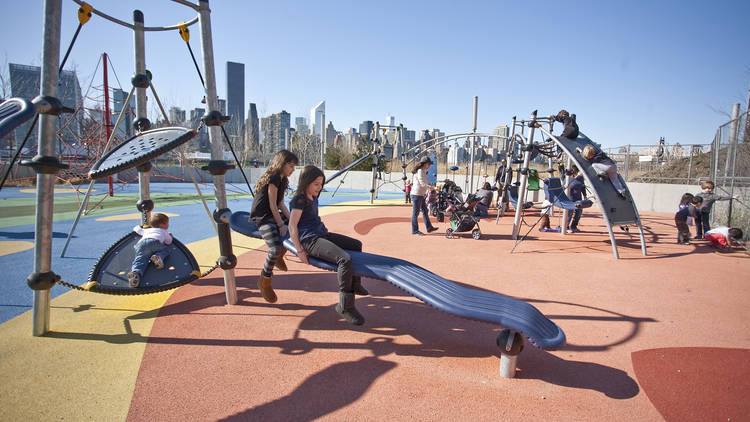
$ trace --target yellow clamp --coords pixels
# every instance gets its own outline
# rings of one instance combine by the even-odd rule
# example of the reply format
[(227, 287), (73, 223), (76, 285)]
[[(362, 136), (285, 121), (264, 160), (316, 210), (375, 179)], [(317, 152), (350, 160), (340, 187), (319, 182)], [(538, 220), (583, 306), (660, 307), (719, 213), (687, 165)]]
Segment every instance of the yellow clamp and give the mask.
[(185, 23), (181, 21), (181, 23), (177, 25), (181, 38), (187, 43), (189, 42), (190, 34), (189, 35), (189, 30)]
[(81, 25), (86, 24), (91, 17), (93, 11), (93, 7), (87, 3), (83, 2), (83, 3), (78, 9), (78, 18)]
[(96, 281), (92, 281), (94, 280), (90, 281), (89, 281), (81, 285), (80, 287), (87, 291), (89, 291), (93, 288), (99, 285), (100, 284)]

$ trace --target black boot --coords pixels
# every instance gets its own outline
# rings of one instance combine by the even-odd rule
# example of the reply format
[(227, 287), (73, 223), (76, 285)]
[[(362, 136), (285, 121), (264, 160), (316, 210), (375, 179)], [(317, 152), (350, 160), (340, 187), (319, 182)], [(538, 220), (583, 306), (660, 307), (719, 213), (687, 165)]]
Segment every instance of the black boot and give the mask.
[(344, 292), (342, 290), (339, 294), (339, 303), (335, 307), (336, 312), (349, 322), (355, 325), (362, 325), (365, 321), (363, 317), (354, 306), (354, 301), (355, 297), (353, 292)]
[(369, 292), (362, 286), (361, 277), (359, 276), (352, 276), (352, 289), (353, 291), (356, 295), (365, 296), (369, 295)]

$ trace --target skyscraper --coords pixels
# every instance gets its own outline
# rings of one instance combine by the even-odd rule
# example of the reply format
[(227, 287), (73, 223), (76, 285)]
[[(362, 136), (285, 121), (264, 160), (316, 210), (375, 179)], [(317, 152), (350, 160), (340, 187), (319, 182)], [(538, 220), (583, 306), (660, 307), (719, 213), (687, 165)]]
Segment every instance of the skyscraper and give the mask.
[(359, 132), (361, 136), (369, 135), (372, 130), (374, 126), (373, 122), (369, 120), (365, 121), (363, 121), (359, 126)]
[(168, 111), (170, 123), (173, 125), (179, 125), (186, 121), (186, 112), (185, 110), (175, 106), (172, 106)]
[(258, 115), (255, 103), (249, 103), (248, 115), (245, 124), (245, 151), (260, 151), (260, 135)]
[(312, 129), (312, 135), (321, 135), (322, 130), (321, 121), (322, 117), (325, 113), (325, 101), (322, 101), (310, 110), (310, 120), (309, 124)]
[(309, 128), (305, 117), (296, 117), (295, 119), (295, 123), (296, 131), (300, 134), (304, 135), (309, 134)]
[(278, 151), (288, 146), (288, 136), (290, 135), (291, 121), (291, 115), (287, 112), (283, 110), (280, 112), (261, 119), (261, 130), (265, 133), (262, 141), (264, 158), (269, 159)]
[(489, 146), (493, 148), (497, 148), (499, 150), (505, 150), (508, 139), (509, 133), (509, 129), (507, 125), (500, 125), (495, 127), (492, 134), (498, 136), (489, 139)]
[(227, 132), (232, 135), (239, 135), (242, 133), (245, 114), (244, 111), (244, 96), (245, 88), (244, 84), (245, 72), (245, 64), (228, 61), (226, 64), (227, 80), (227, 112), (232, 118), (228, 123)]

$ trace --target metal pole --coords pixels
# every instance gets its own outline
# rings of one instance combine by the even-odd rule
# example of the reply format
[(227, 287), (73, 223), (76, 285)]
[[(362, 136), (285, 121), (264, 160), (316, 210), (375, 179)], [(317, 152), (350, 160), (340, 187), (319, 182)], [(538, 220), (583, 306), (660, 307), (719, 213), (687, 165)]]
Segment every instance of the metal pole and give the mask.
[(505, 201), (508, 196), (508, 193), (506, 189), (510, 184), (508, 179), (512, 173), (512, 162), (514, 154), (513, 153), (514, 147), (516, 140), (515, 134), (516, 116), (513, 116), (512, 121), (510, 138), (506, 147), (506, 153), (505, 157), (506, 161), (505, 173), (501, 179), (502, 183), (500, 194), (498, 196), (498, 213), (496, 219), (496, 224), (498, 224), (501, 216), (504, 216), (505, 208)]
[[(199, 19), (201, 31), (201, 42), (206, 90), (206, 103), (209, 113), (218, 110), (217, 92), (214, 62), (211, 25), (209, 4), (208, 0), (199, 0)], [(209, 126), (208, 129), (212, 160), (220, 161), (224, 160), (220, 126)], [(213, 178), (216, 202), (216, 209), (221, 210), (227, 209), (227, 203), (225, 187), (225, 174), (215, 174)], [(227, 304), (237, 304), (236, 283), (233, 268), (223, 269), (223, 274)], [(227, 242), (230, 255), (231, 253), (231, 237), (227, 239), (223, 238), (224, 231), (220, 229), (219, 236), (220, 245)]]
[[(108, 58), (107, 53), (102, 53), (104, 96), (104, 120), (106, 139), (109, 140), (112, 131), (111, 124), (111, 115), (109, 99), (108, 78)], [(109, 191), (108, 192), (111, 198), (113, 195), (113, 178), (111, 175), (107, 177), (108, 187)]]
[(320, 148), (320, 169), (323, 170), (325, 169), (324, 163), (325, 143), (325, 128), (324, 124), (325, 120), (325, 112), (321, 113), (320, 126), (320, 137), (321, 141)]
[[(55, 175), (45, 172), (37, 172), (36, 216), (35, 227), (34, 258), (34, 273), (41, 274), (51, 272), (52, 227), (54, 207), (54, 181)], [(61, 8), (61, 0), (45, 0), (44, 5), (45, 9), (42, 46), (43, 60), (40, 79), (40, 96), (56, 96), (59, 77), (58, 73), (60, 45)], [(50, 290), (33, 290), (32, 327), (32, 336), (41, 336), (49, 331), (50, 321)], [(55, 157), (56, 115), (45, 114), (40, 116), (40, 127), (38, 133), (38, 157)]]
[(536, 109), (532, 114), (530, 125), (530, 133), (526, 145), (524, 145), (525, 150), (523, 166), (521, 169), (521, 181), (518, 192), (518, 200), (516, 208), (513, 231), (512, 234), (512, 239), (517, 240), (520, 229), (521, 215), (526, 196), (526, 192), (528, 180), (528, 171), (530, 160), (531, 152), (533, 148), (533, 140), (536, 123)]
[(692, 171), (693, 157), (693, 153), (694, 145), (690, 145), (689, 163), (687, 177), (686, 184), (690, 184), (691, 175)]
[[(476, 137), (472, 135), (470, 158), (470, 179), (469, 192), (466, 193), (474, 193), (474, 169), (475, 153), (475, 149)], [(477, 122), (478, 96), (475, 96), (473, 102), (473, 127), (472, 132), (476, 134)]]
[[(135, 75), (146, 75), (145, 54), (144, 21), (144, 14), (139, 10), (133, 11), (134, 29), (134, 44), (135, 66)], [(150, 165), (143, 165), (138, 167), (139, 191), (139, 195), (141, 203), (145, 203), (150, 200)], [(136, 97), (136, 122), (147, 117), (147, 100), (146, 89), (142, 87), (136, 87), (135, 95)], [(147, 208), (142, 209), (142, 224), (147, 224), (151, 211)]]
[(626, 151), (625, 166), (625, 179), (626, 183), (628, 181), (630, 156), (631, 150), (631, 145), (629, 144), (628, 143)]
[[(738, 147), (737, 149), (740, 127), (740, 119), (739, 114), (740, 108), (740, 104), (738, 103), (733, 106), (733, 123), (731, 127), (732, 131), (730, 133), (730, 146), (732, 165), (732, 169), (730, 187), (730, 197), (734, 197), (734, 192), (736, 172), (736, 158)], [(733, 199), (730, 199), (728, 206), (727, 226), (731, 227)]]

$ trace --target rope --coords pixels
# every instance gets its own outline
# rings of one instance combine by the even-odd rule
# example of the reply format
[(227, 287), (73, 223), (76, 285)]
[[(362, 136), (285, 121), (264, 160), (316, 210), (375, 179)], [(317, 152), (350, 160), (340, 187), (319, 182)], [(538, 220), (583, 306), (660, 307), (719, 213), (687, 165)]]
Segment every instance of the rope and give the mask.
[(124, 290), (108, 288), (87, 282), (80, 286), (57, 279), (56, 283), (74, 290), (85, 292), (126, 296), (143, 295), (163, 292), (175, 289), (187, 284), (195, 280), (205, 277), (219, 267), (218, 263), (195, 278), (189, 277), (175, 284), (167, 286), (161, 286), (145, 289), (140, 289)]
[(254, 197), (254, 194), (240, 162), (239, 161), (231, 143), (225, 130), (223, 126), (224, 125), (220, 125), (225, 140), (229, 147), (231, 152), (246, 183), (251, 195)]

